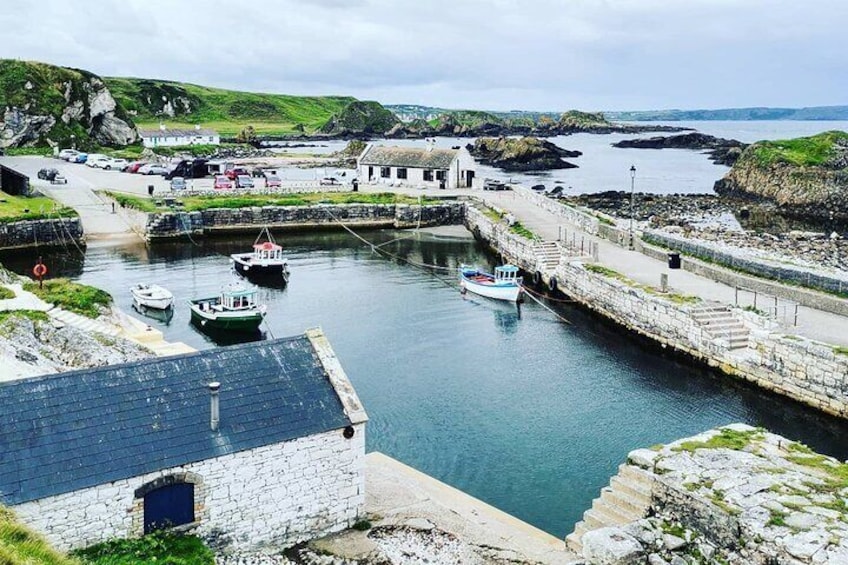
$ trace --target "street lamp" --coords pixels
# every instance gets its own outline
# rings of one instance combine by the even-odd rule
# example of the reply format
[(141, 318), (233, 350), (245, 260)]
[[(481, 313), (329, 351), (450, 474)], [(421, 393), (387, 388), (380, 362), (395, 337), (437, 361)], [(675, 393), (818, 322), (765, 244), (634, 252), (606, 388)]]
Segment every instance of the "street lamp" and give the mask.
[(75, 137), (77, 137), (73, 134), (71, 134), (70, 137), (71, 141), (71, 145), (72, 145), (71, 149), (75, 149)]
[(635, 178), (636, 170), (635, 165), (632, 165), (630, 169), (631, 177), (631, 186), (630, 209), (630, 218), (629, 241), (629, 248), (632, 250), (634, 247), (634, 233), (633, 229), (634, 209), (634, 196)]

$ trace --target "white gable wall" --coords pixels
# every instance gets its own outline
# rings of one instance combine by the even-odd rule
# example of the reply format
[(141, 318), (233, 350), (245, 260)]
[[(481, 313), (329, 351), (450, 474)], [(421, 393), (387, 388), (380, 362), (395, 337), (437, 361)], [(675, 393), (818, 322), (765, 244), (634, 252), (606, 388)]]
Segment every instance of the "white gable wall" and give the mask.
[[(381, 177), (381, 166), (359, 163), (357, 172), (358, 178), (365, 182), (369, 182), (377, 184), (390, 184), (396, 186), (405, 186), (435, 188), (439, 188), (440, 182), (437, 178), (435, 169), (431, 169), (433, 172), (432, 181), (424, 181), (424, 173), (426, 169), (420, 168), (406, 167), (407, 179), (398, 178), (397, 173), (398, 167), (394, 166), (389, 167), (389, 178)], [(454, 189), (467, 187), (466, 180), (466, 171), (475, 171), (476, 167), (475, 161), (465, 148), (458, 150), (457, 156), (451, 163), (450, 167), (446, 172), (446, 188)], [(369, 166), (372, 170), (369, 178)]]
[(253, 549), (266, 544), (283, 547), (326, 533), (342, 530), (354, 524), (363, 511), (364, 493), (365, 423), (354, 425), (355, 435), (350, 439), (345, 439), (340, 429), (156, 472), (22, 504), (12, 507), (22, 522), (44, 534), (55, 547), (64, 550), (83, 547), (109, 539), (139, 536), (143, 533), (143, 498), (135, 499), (136, 489), (168, 475), (186, 475), (195, 485), (195, 522), (191, 532), (201, 536), (228, 539), (234, 549)]
[(166, 130), (150, 136), (145, 135), (142, 139), (144, 147), (160, 147), (194, 145), (220, 145), (220, 134), (206, 135), (197, 135), (187, 136), (174, 134)]

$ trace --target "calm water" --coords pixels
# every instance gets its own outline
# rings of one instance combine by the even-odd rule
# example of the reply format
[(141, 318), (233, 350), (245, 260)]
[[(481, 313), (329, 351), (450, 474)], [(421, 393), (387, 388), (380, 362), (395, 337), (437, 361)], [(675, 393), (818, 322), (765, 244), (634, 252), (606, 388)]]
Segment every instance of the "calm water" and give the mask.
[[(262, 289), (262, 297), (269, 304), (268, 333), (278, 337), (298, 334), (313, 326), (323, 327), (369, 413), (368, 450), (379, 450), (556, 535), (567, 534), (631, 449), (687, 436), (721, 424), (740, 421), (764, 426), (842, 458), (848, 457), (848, 426), (794, 404), (690, 367), (567, 305), (559, 311), (574, 323), (566, 326), (531, 301), (518, 309), (482, 299), (462, 298), (450, 279), (437, 278), (396, 260), (385, 260), (345, 233), (284, 237), (293, 275), (286, 289)], [(251, 240), (207, 242), (199, 248), (188, 242), (147, 247), (89, 247), (85, 261), (65, 255), (45, 256), (53, 275), (62, 273), (110, 291), (121, 308), (131, 311), (128, 287), (139, 281), (155, 281), (173, 290), (179, 304), (169, 326), (150, 319), (171, 340), (181, 340), (201, 349), (215, 346), (190, 326), (185, 299), (214, 292), (230, 278), (226, 254), (247, 248)], [(460, 262), (495, 263), (474, 241), (427, 238), (389, 244), (386, 248), (417, 262), (452, 267)], [(32, 266), (31, 256), (5, 254), (0, 260), (21, 273)], [(364, 234), (373, 241), (386, 241), (404, 234), (387, 232)]]
[[(641, 134), (611, 134), (607, 135), (579, 134), (549, 138), (551, 142), (566, 149), (583, 151), (583, 156), (567, 160), (579, 166), (575, 169), (551, 171), (537, 174), (507, 173), (495, 168), (478, 165), (478, 178), (496, 178), (529, 185), (540, 184), (561, 184), (567, 194), (595, 193), (610, 190), (629, 191), (631, 187), (630, 166), (636, 166), (635, 191), (662, 194), (687, 193), (712, 193), (714, 183), (728, 171), (728, 167), (715, 165), (699, 151), (676, 149), (655, 150), (611, 147), (612, 143), (625, 139), (676, 134), (659, 132)], [(811, 135), (829, 130), (848, 130), (848, 121), (692, 121), (688, 122), (665, 122), (671, 125), (693, 128), (703, 133), (749, 143), (759, 140), (782, 139)], [(292, 148), (290, 152), (326, 154), (343, 149), (347, 141), (321, 141), (316, 147)], [(287, 170), (289, 178), (301, 180), (312, 179), (335, 174), (335, 169)], [(436, 146), (446, 148), (473, 143), (473, 138), (439, 137)], [(424, 140), (376, 140), (375, 143), (391, 145), (424, 147)], [(636, 125), (644, 125), (650, 122), (640, 122)]]

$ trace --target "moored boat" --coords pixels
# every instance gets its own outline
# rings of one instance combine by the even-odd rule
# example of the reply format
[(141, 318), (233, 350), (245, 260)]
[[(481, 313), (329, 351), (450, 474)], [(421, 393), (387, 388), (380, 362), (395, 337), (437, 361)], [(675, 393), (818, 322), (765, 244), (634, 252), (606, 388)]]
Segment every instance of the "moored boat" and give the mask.
[(266, 315), (266, 306), (257, 303), (257, 289), (249, 288), (240, 282), (232, 282), (225, 286), (219, 296), (190, 300), (191, 319), (203, 329), (249, 332), (256, 331)]
[[(231, 254), (230, 258), (235, 271), (244, 276), (252, 278), (263, 277), (279, 277), (287, 283), (289, 277), (288, 260), (283, 254), (282, 247), (275, 242), (267, 227), (262, 230), (254, 243), (252, 252)], [(264, 233), (266, 237), (265, 241), (260, 241)]]
[(476, 268), (463, 265), (459, 268), (461, 289), (489, 298), (513, 302), (520, 301), (523, 291), (520, 283), (518, 267), (511, 265), (496, 266), (494, 274), (484, 272)]
[(144, 308), (162, 310), (169, 309), (173, 304), (173, 294), (165, 288), (155, 284), (139, 283), (130, 288), (133, 298), (133, 303), (138, 308)]

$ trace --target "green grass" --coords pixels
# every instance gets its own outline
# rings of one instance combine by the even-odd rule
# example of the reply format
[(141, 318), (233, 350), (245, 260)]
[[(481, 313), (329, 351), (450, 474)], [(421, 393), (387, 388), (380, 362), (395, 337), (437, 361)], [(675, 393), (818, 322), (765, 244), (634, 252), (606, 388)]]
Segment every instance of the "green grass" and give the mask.
[(829, 131), (812, 136), (784, 140), (764, 141), (758, 142), (749, 148), (749, 153), (756, 163), (763, 166), (781, 163), (799, 166), (819, 166), (825, 164), (835, 154), (835, 142), (848, 142), (848, 133), (840, 131)]
[(132, 539), (116, 539), (72, 552), (73, 556), (79, 558), (83, 563), (93, 565), (214, 565), (214, 554), (197, 536), (182, 535), (161, 531), (140, 538)]
[(770, 526), (781, 527), (786, 526), (785, 520), (787, 513), (776, 510), (770, 509), (770, 517), (766, 524)]
[(43, 288), (39, 288), (39, 282), (25, 282), (24, 289), (36, 295), (46, 302), (54, 304), (72, 312), (91, 318), (97, 318), (100, 314), (100, 307), (108, 306), (112, 301), (112, 297), (106, 292), (97, 288), (72, 282), (63, 278), (45, 280)]
[(530, 230), (523, 226), (520, 222), (517, 222), (510, 227), (510, 231), (515, 234), (530, 240), (533, 241), (539, 238)]
[(844, 346), (835, 346), (834, 345), (833, 350), (835, 354), (848, 356), (848, 347)]
[(8, 223), (26, 220), (36, 220), (60, 217), (67, 218), (77, 216), (76, 210), (65, 207), (48, 197), (27, 197), (15, 196), (0, 192), (0, 223)]
[(9, 147), (4, 149), (5, 154), (8, 156), (27, 156), (31, 155), (40, 156), (53, 156), (53, 149), (49, 146), (36, 146), (34, 147)]
[(3, 323), (10, 318), (17, 317), (26, 318), (35, 321), (46, 322), (49, 318), (45, 312), (36, 310), (10, 310), (6, 311), (0, 311), (0, 323)]
[(751, 441), (763, 438), (762, 432), (758, 430), (746, 431), (737, 431), (729, 429), (721, 429), (719, 434), (717, 434), (706, 441), (689, 441), (681, 443), (679, 446), (675, 447), (675, 451), (686, 451), (693, 452), (697, 449), (716, 449), (721, 448), (735, 450), (742, 450), (749, 445)]
[(68, 557), (55, 550), (40, 536), (18, 522), (13, 512), (0, 506), (0, 564), (5, 565), (79, 565), (79, 561)]
[(0, 286), (0, 300), (12, 299), (16, 297), (16, 293), (10, 288), (4, 286)]

